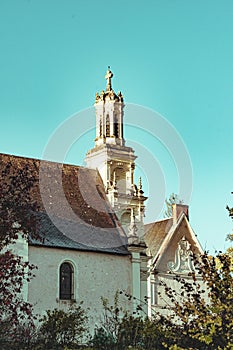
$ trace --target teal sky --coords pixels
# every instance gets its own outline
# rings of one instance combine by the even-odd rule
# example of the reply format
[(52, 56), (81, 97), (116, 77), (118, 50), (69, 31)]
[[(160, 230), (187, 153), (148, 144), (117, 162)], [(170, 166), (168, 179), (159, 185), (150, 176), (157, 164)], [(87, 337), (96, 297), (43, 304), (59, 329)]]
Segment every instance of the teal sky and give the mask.
[[(231, 231), (232, 225), (225, 208), (226, 204), (233, 205), (233, 153), (232, 135), (233, 131), (233, 0), (168, 0), (134, 1), (48, 0), (0, 0), (0, 152), (31, 157), (41, 158), (45, 147), (51, 135), (62, 122), (75, 113), (93, 105), (96, 91), (101, 91), (105, 86), (104, 75), (109, 64), (114, 74), (113, 86), (116, 91), (122, 90), (126, 102), (138, 104), (156, 111), (170, 122), (180, 135), (188, 150), (193, 168), (193, 189), (190, 204), (190, 216), (191, 224), (203, 246), (212, 251), (226, 248), (225, 235)], [(145, 135), (140, 137), (130, 127), (125, 134), (129, 139), (137, 141), (141, 145), (147, 142), (147, 147), (158, 159), (166, 180), (166, 196), (177, 191), (177, 179), (174, 173), (175, 166), (166, 163), (165, 149)], [(73, 147), (66, 161), (76, 164), (82, 164), (87, 150), (93, 146), (93, 134), (89, 133)], [(150, 200), (147, 221), (153, 221), (153, 206), (156, 202), (156, 195)], [(156, 180), (145, 190), (150, 197), (150, 187), (156, 193)]]

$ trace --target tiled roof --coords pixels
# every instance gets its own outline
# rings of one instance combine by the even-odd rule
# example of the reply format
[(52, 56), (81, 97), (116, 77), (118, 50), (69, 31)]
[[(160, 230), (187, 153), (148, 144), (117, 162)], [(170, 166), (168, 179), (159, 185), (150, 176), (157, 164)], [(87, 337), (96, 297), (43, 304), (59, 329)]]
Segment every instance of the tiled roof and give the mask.
[(128, 255), (129, 253), (126, 246), (122, 245), (122, 240), (116, 236), (116, 231), (102, 228), (91, 227), (82, 222), (78, 226), (76, 222), (69, 221), (63, 218), (57, 218), (53, 221), (59, 224), (58, 226), (64, 229), (59, 230), (45, 213), (37, 213), (38, 223), (39, 239), (30, 239), (30, 245), (37, 246), (42, 246), (54, 248), (59, 248), (86, 251), (110, 253), (124, 255)]
[(155, 256), (160, 248), (165, 238), (170, 230), (172, 226), (173, 220), (172, 218), (167, 218), (169, 219), (166, 219), (155, 222), (148, 224), (145, 225), (145, 234), (144, 238), (147, 245), (153, 257), (154, 256)]
[[(77, 166), (46, 161), (3, 154), (0, 154), (0, 168), (3, 169), (6, 164), (10, 164), (11, 169), (13, 173), (27, 166), (27, 177), (33, 176), (35, 180), (31, 192), (32, 201), (36, 201), (40, 207), (38, 218), (38, 230), (43, 238), (43, 240), (31, 241), (31, 244), (73, 249), (101, 251), (118, 254), (129, 254), (126, 247), (127, 241), (126, 236), (106, 197), (101, 177), (97, 171)], [(5, 177), (3, 181), (8, 181)]]

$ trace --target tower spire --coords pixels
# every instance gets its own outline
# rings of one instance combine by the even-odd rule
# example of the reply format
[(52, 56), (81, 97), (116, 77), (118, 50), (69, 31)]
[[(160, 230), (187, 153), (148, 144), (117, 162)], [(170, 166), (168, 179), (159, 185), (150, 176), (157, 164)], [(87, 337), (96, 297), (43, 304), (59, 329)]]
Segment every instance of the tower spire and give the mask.
[[(144, 210), (144, 202), (146, 198), (143, 194), (141, 181), (140, 179), (138, 189), (134, 182), (135, 156), (133, 148), (125, 146), (125, 141), (123, 135), (124, 121), (124, 100), (121, 93), (116, 94), (112, 87), (112, 80), (113, 74), (109, 65), (105, 77), (107, 83), (106, 87), (106, 91), (97, 92), (95, 101), (96, 119), (96, 130), (95, 147), (87, 153), (86, 161), (89, 168), (98, 169), (103, 180), (108, 198), (124, 228), (128, 235), (142, 237), (144, 230), (143, 226)], [(130, 224), (130, 233), (128, 230)]]
[(105, 78), (107, 81), (106, 91), (102, 90), (100, 94), (97, 91), (96, 96), (95, 104), (96, 112), (96, 137), (95, 142), (97, 147), (103, 144), (109, 144), (114, 145), (124, 146), (125, 142), (123, 136), (123, 117), (124, 113), (123, 111), (124, 107), (123, 98), (122, 94), (119, 92), (117, 96), (112, 87), (112, 80), (113, 74), (108, 65), (108, 69), (106, 73)]
[(112, 90), (111, 79), (113, 76), (113, 74), (110, 69), (110, 66), (108, 66), (108, 69), (106, 73), (105, 78), (107, 81), (106, 92), (108, 92)]

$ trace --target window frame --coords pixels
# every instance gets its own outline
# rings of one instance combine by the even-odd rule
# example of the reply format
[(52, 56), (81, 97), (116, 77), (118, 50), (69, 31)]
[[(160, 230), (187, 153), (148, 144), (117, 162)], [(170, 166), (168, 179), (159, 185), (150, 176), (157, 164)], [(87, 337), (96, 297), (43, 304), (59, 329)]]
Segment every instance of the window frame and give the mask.
[[(69, 301), (74, 300), (75, 300), (74, 289), (74, 265), (69, 261), (62, 261), (59, 267), (59, 300)], [(69, 267), (70, 271), (69, 272), (69, 293), (65, 293), (64, 291), (65, 289), (66, 288), (62, 287), (62, 267), (66, 266), (65, 265)]]

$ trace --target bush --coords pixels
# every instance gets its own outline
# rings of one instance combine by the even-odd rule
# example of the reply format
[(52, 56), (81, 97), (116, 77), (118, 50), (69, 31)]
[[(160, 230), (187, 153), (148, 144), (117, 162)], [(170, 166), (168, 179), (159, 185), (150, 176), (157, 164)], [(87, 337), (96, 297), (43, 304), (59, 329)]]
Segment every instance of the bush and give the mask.
[(56, 350), (68, 348), (69, 349), (74, 349), (78, 347), (82, 341), (85, 335), (87, 337), (87, 317), (85, 312), (82, 308), (80, 303), (80, 305), (75, 307), (71, 307), (67, 312), (60, 310), (47, 311), (47, 313), (42, 319), (42, 324), (39, 330), (38, 335), (38, 342), (39, 344), (38, 349), (45, 349)]
[(128, 349), (135, 350), (147, 350), (158, 349), (162, 350), (167, 348), (163, 344), (168, 335), (166, 328), (160, 324), (160, 319), (155, 319), (151, 320), (147, 317), (143, 317), (136, 313), (134, 315), (122, 310), (119, 306), (119, 291), (115, 295), (114, 305), (110, 305), (107, 299), (102, 298), (103, 308), (103, 316), (101, 324), (95, 329), (95, 333), (90, 343), (92, 349), (99, 350), (124, 350)]

